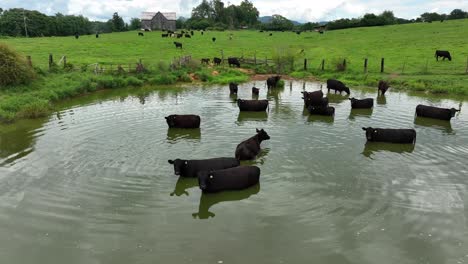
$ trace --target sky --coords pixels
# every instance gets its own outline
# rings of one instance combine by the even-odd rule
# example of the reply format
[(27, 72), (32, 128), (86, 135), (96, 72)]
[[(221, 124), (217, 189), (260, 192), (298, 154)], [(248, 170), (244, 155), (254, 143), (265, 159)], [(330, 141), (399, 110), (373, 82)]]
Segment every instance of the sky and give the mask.
[[(293, 20), (304, 22), (310, 22), (327, 21), (342, 18), (350, 18), (362, 16), (366, 13), (380, 13), (386, 10), (392, 10), (397, 17), (410, 19), (415, 18), (425, 12), (448, 13), (457, 7), (468, 12), (468, 0), (352, 0), (251, 0), (260, 12), (260, 16), (279, 14)], [(0, 0), (0, 7), (4, 9), (16, 7), (39, 11), (51, 15), (59, 12), (65, 14), (82, 15), (92, 20), (107, 21), (115, 11), (127, 21), (134, 17), (140, 17), (141, 11), (149, 11), (176, 12), (178, 16), (190, 17), (190, 11), (202, 1), (200, 0), (106, 0), (102, 1), (90, 0)], [(239, 4), (242, 0), (223, 0), (224, 4)]]

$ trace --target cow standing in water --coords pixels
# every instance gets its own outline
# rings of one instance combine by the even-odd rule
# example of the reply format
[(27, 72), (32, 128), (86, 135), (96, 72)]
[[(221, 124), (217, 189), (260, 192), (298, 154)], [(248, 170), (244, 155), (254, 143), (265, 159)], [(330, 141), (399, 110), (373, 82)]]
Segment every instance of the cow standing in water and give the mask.
[(453, 108), (449, 109), (445, 108), (441, 108), (430, 106), (422, 105), (418, 105), (416, 108), (416, 115), (422, 117), (432, 118), (437, 119), (450, 121), (452, 117), (454, 117), (456, 112), (458, 112), (461, 110)]
[(415, 144), (416, 140), (416, 131), (413, 129), (387, 129), (367, 127), (367, 128), (363, 127), (362, 129), (366, 132), (367, 141), (374, 142), (386, 142), (390, 143), (411, 144)]
[(262, 129), (260, 129), (262, 130), (256, 129), (257, 134), (254, 136), (240, 143), (237, 147), (235, 153), (235, 157), (239, 160), (253, 160), (259, 154), (261, 149), (260, 146), (261, 142), (265, 140), (269, 140), (270, 136)]
[(281, 76), (277, 75), (278, 76), (269, 77), (266, 82), (267, 83), (267, 87), (268, 89), (272, 88), (276, 88), (281, 78)]
[(340, 94), (344, 91), (345, 92), (349, 95), (350, 94), (350, 90), (349, 88), (345, 86), (345, 84), (340, 81), (333, 79), (328, 79), (327, 82), (327, 88), (329, 93), (331, 88), (331, 90), (335, 90), (335, 94), (337, 91), (341, 93)]
[(170, 129), (171, 128), (199, 128), (200, 126), (201, 120), (200, 116), (196, 115), (172, 115), (165, 117), (167, 123)]
[(202, 171), (198, 173), (199, 186), (202, 191), (211, 193), (229, 190), (241, 190), (247, 188), (256, 184), (259, 182), (260, 172), (260, 168), (253, 166), (240, 166), (222, 170), (212, 171)]
[(198, 172), (203, 171), (209, 171), (220, 170), (239, 166), (240, 164), (239, 160), (235, 158), (228, 158), (222, 157), (224, 158), (216, 158), (200, 160), (184, 160), (182, 159), (168, 160), (168, 163), (174, 165), (174, 174), (183, 177), (197, 177)]

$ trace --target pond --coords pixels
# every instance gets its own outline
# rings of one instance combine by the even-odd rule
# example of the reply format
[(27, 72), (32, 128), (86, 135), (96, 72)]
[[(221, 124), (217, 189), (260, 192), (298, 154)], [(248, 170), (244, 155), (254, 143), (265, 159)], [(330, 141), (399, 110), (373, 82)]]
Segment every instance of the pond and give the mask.
[[(377, 99), (373, 110), (352, 111), (346, 96), (330, 95), (330, 103), (337, 109), (334, 117), (307, 116), (300, 92), (320, 89), (320, 83), (293, 81), (286, 81), (286, 87), (267, 93), (263, 82), (241, 84), (238, 98), (251, 99), (251, 86), (261, 87), (259, 98), (271, 100), (268, 113), (239, 113), (227, 86), (132, 89), (100, 92), (68, 101), (59, 106), (61, 110), (45, 119), (17, 121), (14, 125), (0, 125), (0, 263), (10, 263), (269, 263), (464, 263), (468, 261), (467, 195), (468, 173), (468, 113), (463, 109), (450, 123), (414, 117), (415, 107), (420, 103), (457, 108), (467, 101), (463, 98), (450, 99), (389, 91), (385, 98), (377, 96), (376, 90), (352, 89), (352, 96), (359, 98), (370, 97)], [(234, 156), (236, 144), (255, 134), (255, 128), (264, 128), (272, 138), (262, 144), (263, 151), (255, 161), (242, 163), (261, 167), (260, 184), (242, 191), (202, 195), (195, 179), (178, 179), (166, 160), (176, 158), (197, 159)], [(362, 126), (390, 128), (416, 128), (417, 145), (367, 144)], [(199, 114), (203, 120), (199, 130), (168, 130), (164, 117), (170, 114)]]

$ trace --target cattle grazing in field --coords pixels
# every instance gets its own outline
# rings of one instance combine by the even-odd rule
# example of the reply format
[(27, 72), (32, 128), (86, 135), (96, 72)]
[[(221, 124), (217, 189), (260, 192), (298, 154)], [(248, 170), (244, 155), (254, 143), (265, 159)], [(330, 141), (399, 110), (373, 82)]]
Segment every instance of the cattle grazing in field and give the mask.
[(276, 88), (281, 78), (281, 76), (278, 75), (276, 76), (269, 77), (266, 81), (268, 90), (269, 89), (272, 88)]
[(170, 35), (168, 34), (161, 34), (161, 35), (162, 38), (166, 38)]
[(333, 116), (335, 112), (335, 108), (334, 107), (326, 106), (309, 106), (307, 109), (311, 115), (316, 115), (329, 116)]
[(74, 37), (75, 35), (75, 39), (79, 39), (79, 36), (81, 36), (77, 33), (75, 33)]
[(138, 32), (138, 36), (144, 36), (144, 33), (142, 32)]
[(261, 149), (260, 146), (261, 142), (265, 140), (269, 140), (270, 138), (266, 131), (257, 129), (256, 130), (256, 135), (240, 143), (236, 148), (235, 155), (236, 159), (241, 160), (253, 160), (259, 153)]
[(191, 38), (191, 35), (189, 34), (185, 34), (185, 38)]
[(335, 90), (335, 94), (338, 90), (340, 93), (340, 95), (343, 91), (346, 92), (349, 96), (350, 92), (349, 88), (345, 86), (342, 82), (334, 79), (328, 79), (327, 82), (327, 88), (329, 93), (331, 89), (332, 90)]
[(202, 64), (207, 64), (207, 66), (210, 62), (210, 59), (208, 58), (202, 58), (201, 61)]
[(257, 95), (259, 95), (259, 88), (253, 87), (252, 88), (252, 94)]
[(222, 59), (215, 57), (213, 59), (213, 63), (218, 66), (221, 64), (222, 60)]
[(416, 141), (416, 131), (413, 129), (387, 129), (367, 127), (368, 128), (362, 127), (363, 130), (366, 131), (366, 137), (367, 141), (374, 142), (386, 142), (391, 143), (410, 144), (414, 144)]
[(356, 109), (368, 109), (373, 107), (374, 103), (374, 99), (372, 98), (361, 99), (361, 100), (353, 98), (349, 98), (349, 99), (351, 102), (351, 108)]
[(212, 39), (212, 42), (215, 42), (216, 40), (216, 38), (214, 36)]
[(201, 35), (204, 35), (204, 33), (205, 32), (201, 31)]
[(258, 112), (267, 110), (269, 104), (268, 100), (250, 100), (238, 99), (237, 102), (238, 108), (239, 106), (240, 111), (247, 111)]
[(98, 38), (99, 38), (99, 33), (96, 33), (95, 37)]
[(221, 158), (216, 158), (200, 160), (184, 160), (182, 159), (168, 160), (168, 164), (173, 164), (174, 168), (174, 174), (183, 177), (197, 177), (198, 172), (205, 171), (220, 170), (239, 166), (240, 164), (238, 159), (234, 158), (228, 158), (225, 157)]
[(423, 105), (418, 105), (416, 108), (416, 115), (421, 117), (425, 117), (444, 120), (450, 121), (451, 118), (455, 116), (455, 113), (460, 111), (459, 109), (451, 108), (449, 109)]
[(324, 31), (323, 30), (319, 30), (319, 34), (324, 34)]
[(152, 30), (145, 28), (144, 31), (148, 32)]
[(238, 90), (238, 84), (233, 82), (230, 82), (229, 85), (230, 94), (237, 94)]
[(385, 94), (388, 89), (389, 89), (389, 85), (388, 82), (381, 80), (380, 80), (378, 84), (378, 94), (386, 95)]
[(166, 117), (165, 118), (167, 123), (170, 129), (171, 128), (198, 128), (200, 127), (200, 123), (201, 121), (200, 116), (196, 115), (170, 115)]
[(437, 58), (442, 57), (444, 61), (447, 58), (450, 62), (452, 59), (451, 55), (449, 51), (437, 50), (436, 49), (435, 55), (437, 62), (438, 60), (439, 59)]
[(212, 171), (202, 171), (198, 173), (199, 186), (202, 191), (206, 193), (210, 193), (223, 191), (230, 190), (240, 190), (245, 189), (258, 183), (260, 176), (260, 168), (253, 166), (241, 166), (222, 170)]
[(184, 36), (181, 34), (177, 33), (176, 36), (178, 38), (182, 38)]
[(167, 30), (167, 33), (170, 34), (174, 34), (175, 32), (171, 30)]
[(194, 31), (192, 31), (194, 30), (190, 31), (191, 36), (194, 36)]
[(269, 36), (272, 36), (274, 34), (270, 33)]
[(301, 34), (301, 31), (296, 31), (296, 34), (299, 35)]
[(228, 59), (228, 63), (230, 67), (233, 65), (238, 66), (236, 67), (240, 68), (240, 63), (238, 59), (239, 58), (231, 57), (229, 58)]
[(178, 42), (174, 42), (176, 41), (173, 42), (176, 48), (178, 48), (182, 49), (182, 43)]
[(258, 31), (261, 33), (262, 33), (265, 31), (263, 30)]

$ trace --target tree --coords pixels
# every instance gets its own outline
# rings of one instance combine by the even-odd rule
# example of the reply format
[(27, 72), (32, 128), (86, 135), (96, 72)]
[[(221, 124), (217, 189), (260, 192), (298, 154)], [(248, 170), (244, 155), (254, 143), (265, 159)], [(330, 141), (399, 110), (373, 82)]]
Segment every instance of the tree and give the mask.
[(427, 13), (423, 13), (421, 16), (422, 21), (427, 22), (437, 21), (442, 20), (446, 18), (446, 15), (442, 14), (434, 13), (436, 12), (430, 13), (426, 12)]
[(130, 20), (130, 24), (129, 29), (132, 30), (136, 30), (141, 29), (141, 20), (138, 18), (133, 18)]
[(203, 0), (201, 4), (196, 7), (192, 9), (192, 18), (199, 19), (205, 18), (207, 19), (211, 19), (212, 13), (213, 15), (212, 5), (205, 0)]
[(271, 20), (269, 23), (262, 25), (262, 28), (266, 30), (278, 31), (287, 30), (291, 30), (294, 28), (294, 24), (291, 21), (280, 15), (273, 15)]
[(108, 21), (111, 25), (112, 31), (116, 32), (120, 32), (125, 30), (125, 24), (123, 20), (118, 14), (116, 11), (113, 15), (112, 19)]
[(241, 23), (245, 23), (247, 25), (254, 25), (258, 23), (259, 12), (252, 2), (248, 1), (249, 0), (243, 0), (239, 6), (239, 13), (240, 17), (239, 21), (241, 21)]
[(186, 19), (182, 17), (179, 17), (176, 21), (176, 28), (180, 29), (185, 28), (186, 28)]
[(307, 22), (307, 23), (300, 25), (300, 30), (303, 31), (309, 31), (314, 30), (316, 26), (320, 26), (318, 25), (320, 24), (316, 23)]
[(459, 9), (455, 9), (448, 15), (448, 19), (459, 19), (468, 18), (468, 13), (463, 11), (464, 10)]
[(389, 25), (396, 24), (397, 21), (395, 17), (393, 12), (387, 10), (385, 11), (378, 16), (383, 20), (384, 25)]

